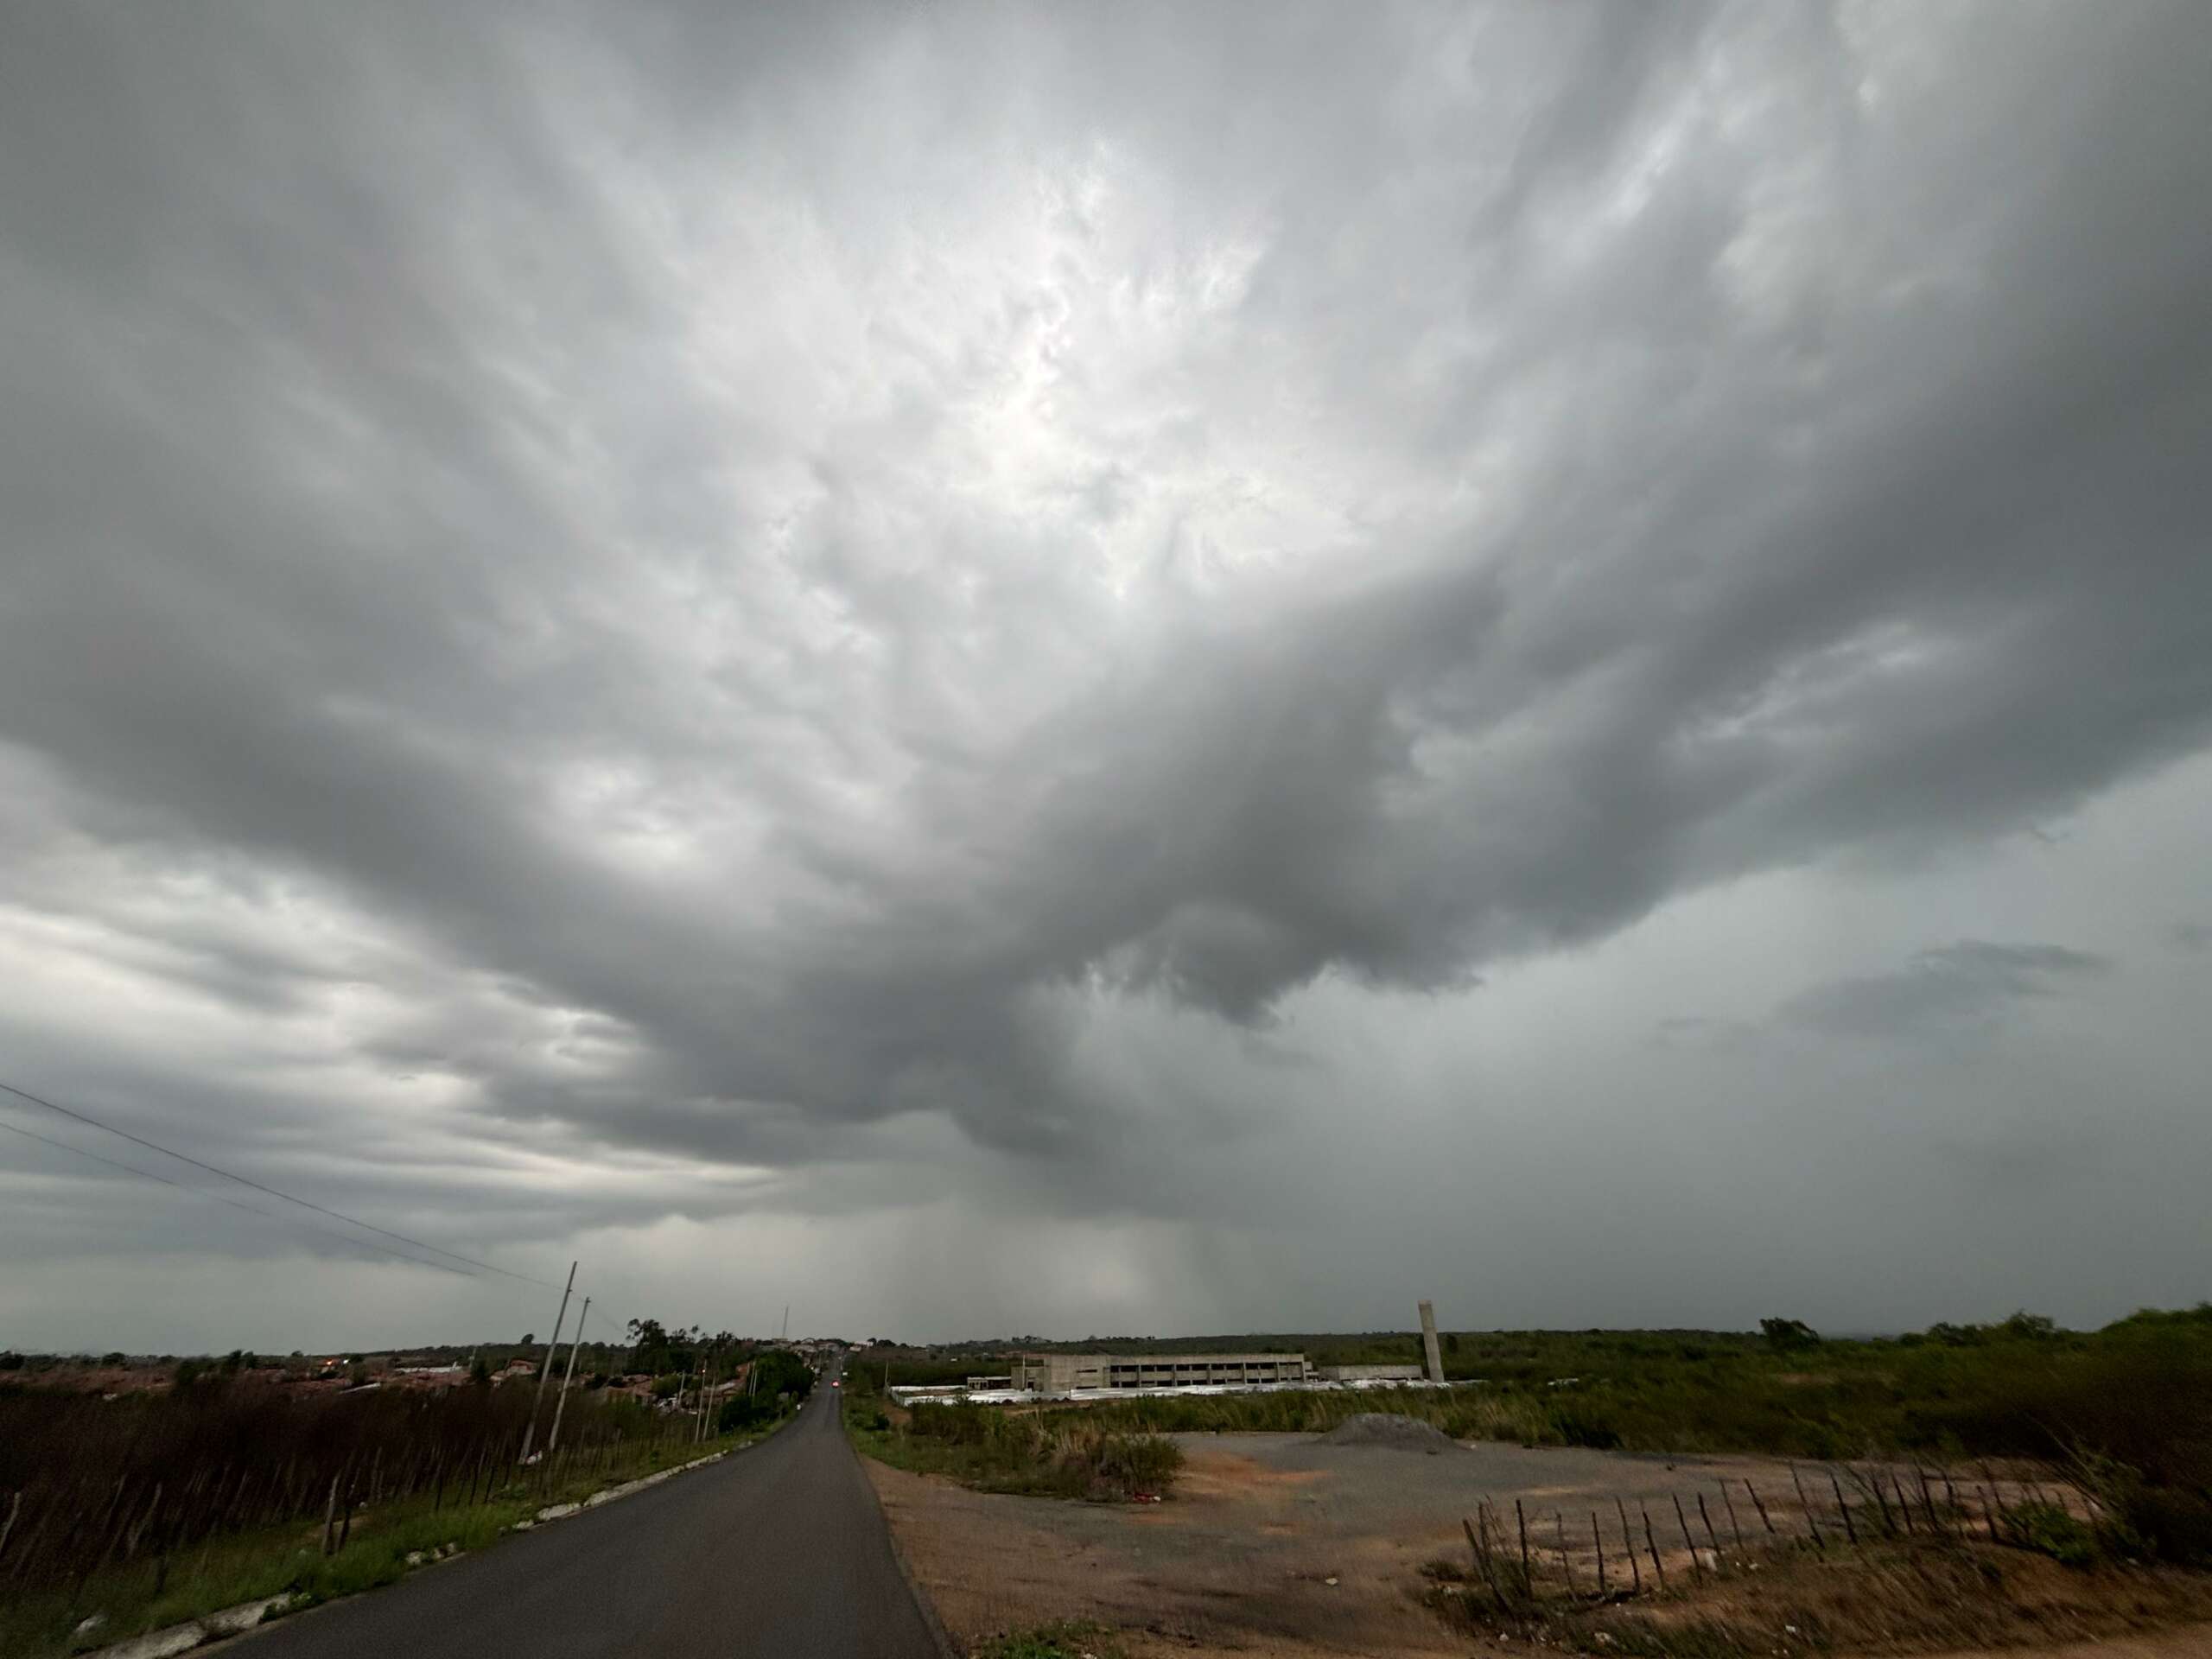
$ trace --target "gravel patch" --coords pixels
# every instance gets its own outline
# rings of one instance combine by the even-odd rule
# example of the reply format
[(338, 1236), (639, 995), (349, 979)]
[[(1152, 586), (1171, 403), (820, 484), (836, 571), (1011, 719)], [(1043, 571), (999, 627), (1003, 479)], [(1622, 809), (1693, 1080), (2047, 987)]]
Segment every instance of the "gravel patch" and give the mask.
[(1325, 1445), (1373, 1446), (1433, 1454), (1462, 1450), (1458, 1444), (1430, 1423), (1397, 1414), (1371, 1413), (1355, 1414), (1319, 1438)]

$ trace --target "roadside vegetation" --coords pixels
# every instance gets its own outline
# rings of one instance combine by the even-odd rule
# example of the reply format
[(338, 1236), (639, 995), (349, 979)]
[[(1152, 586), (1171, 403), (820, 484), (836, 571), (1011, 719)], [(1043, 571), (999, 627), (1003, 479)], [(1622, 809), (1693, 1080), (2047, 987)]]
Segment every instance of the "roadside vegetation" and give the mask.
[(1073, 1408), (1100, 1429), (1119, 1433), (1328, 1429), (1357, 1412), (1387, 1411), (1427, 1421), (1452, 1437), (1675, 1453), (1741, 1452), (1827, 1459), (1908, 1455), (1948, 1464), (1986, 1458), (2029, 1459), (2058, 1467), (2101, 1501), (2143, 1553), (2179, 1563), (2212, 1564), (2212, 1305), (2181, 1313), (2144, 1312), (2092, 1333), (2067, 1332), (2030, 1315), (1988, 1326), (1946, 1326), (1892, 1340), (1823, 1340), (1797, 1321), (1771, 1320), (1762, 1336), (1683, 1332), (1500, 1333), (1456, 1338), (1459, 1365), (1486, 1368), (1467, 1388), (1153, 1396)]
[(245, 1367), (184, 1363), (169, 1389), (110, 1396), (0, 1382), (0, 1656), (76, 1652), (243, 1602), (289, 1592), (303, 1605), (386, 1582), (423, 1561), (480, 1547), (549, 1507), (759, 1437), (791, 1412), (813, 1376), (796, 1354), (763, 1355), (753, 1394), (732, 1395), (704, 1425), (696, 1410), (580, 1387), (569, 1392), (554, 1452), (545, 1453), (557, 1391), (548, 1389), (528, 1465), (518, 1460), (538, 1391), (533, 1377), (496, 1385), (484, 1375), (442, 1390), (364, 1386), (340, 1392), (300, 1392)]
[(1120, 1659), (1122, 1650), (1107, 1627), (1090, 1621), (1061, 1621), (988, 1637), (974, 1650), (973, 1659)]
[(885, 1463), (915, 1472), (947, 1475), (981, 1491), (1106, 1501), (1160, 1498), (1171, 1489), (1184, 1460), (1174, 1442), (1157, 1434), (1114, 1431), (1081, 1416), (1062, 1412), (1012, 1411), (989, 1406), (918, 1404), (910, 1409), (893, 1407), (880, 1395), (849, 1379), (845, 1406), (849, 1431), (859, 1449)]
[[(1425, 1602), (1450, 1626), (1478, 1639), (1494, 1637), (1571, 1651), (1638, 1656), (1640, 1659), (1717, 1659), (1835, 1651), (1897, 1653), (2087, 1641), (2212, 1619), (2212, 1577), (2148, 1559), (2141, 1541), (2120, 1518), (2094, 1504), (2087, 1520), (2056, 1502), (2033, 1501), (1999, 1511), (1993, 1535), (1974, 1504), (1928, 1495), (1919, 1524), (1902, 1487), (1895, 1510), (1865, 1505), (1857, 1540), (1750, 1534), (1698, 1552), (1688, 1572), (1677, 1556), (1673, 1583), (1647, 1573), (1632, 1590), (1593, 1585), (1589, 1559), (1574, 1563), (1541, 1547), (1523, 1556), (1502, 1511), (1469, 1532), (1469, 1554), (1427, 1564)], [(1634, 1557), (1617, 1552), (1611, 1564), (1619, 1576)]]

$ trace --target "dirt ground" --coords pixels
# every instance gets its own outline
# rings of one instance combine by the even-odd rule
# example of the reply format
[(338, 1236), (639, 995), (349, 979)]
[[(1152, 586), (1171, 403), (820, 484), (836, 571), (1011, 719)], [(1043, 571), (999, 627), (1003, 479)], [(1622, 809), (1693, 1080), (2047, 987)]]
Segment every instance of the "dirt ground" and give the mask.
[[(1539, 1573), (1557, 1571), (1562, 1541), (1570, 1573), (1594, 1586), (1600, 1541), (1611, 1583), (1629, 1583), (1619, 1516), (1625, 1507), (1647, 1582), (1654, 1572), (1643, 1529), (1646, 1512), (1668, 1575), (1687, 1577), (1693, 1570), (1675, 1502), (1708, 1560), (1710, 1535), (1730, 1549), (1736, 1528), (1754, 1541), (1764, 1528), (1744, 1483), (1751, 1482), (1776, 1529), (1802, 1537), (1806, 1523), (1788, 1465), (1751, 1458), (1656, 1458), (1583, 1450), (1477, 1444), (1428, 1453), (1380, 1446), (1333, 1446), (1297, 1434), (1177, 1435), (1188, 1460), (1173, 1497), (1162, 1504), (1102, 1504), (976, 1493), (941, 1478), (916, 1476), (866, 1459), (903, 1555), (956, 1642), (965, 1649), (989, 1635), (1064, 1619), (1091, 1620), (1117, 1630), (1132, 1658), (1230, 1653), (1272, 1659), (1468, 1653), (1470, 1646), (1421, 1604), (1425, 1561), (1470, 1560), (1463, 1524), (1484, 1497), (1510, 1526), (1519, 1499)], [(2097, 1645), (2101, 1659), (2212, 1659), (2212, 1632), (2201, 1629)], [(1814, 1499), (1824, 1526), (1834, 1524), (1834, 1498), (1823, 1491)]]
[(1655, 1459), (1589, 1451), (1483, 1444), (1432, 1454), (1376, 1446), (1331, 1446), (1300, 1434), (1177, 1435), (1188, 1460), (1172, 1500), (1158, 1505), (1105, 1505), (980, 1494), (942, 1480), (868, 1465), (902, 1549), (957, 1641), (1061, 1618), (1084, 1618), (1157, 1636), (1179, 1653), (1204, 1648), (1254, 1655), (1459, 1653), (1465, 1649), (1420, 1603), (1421, 1564), (1435, 1557), (1467, 1558), (1463, 1523), (1484, 1497), (1507, 1516), (1521, 1499), (1541, 1567), (1565, 1538), (1571, 1568), (1594, 1580), (1597, 1556), (1589, 1526), (1596, 1512), (1611, 1570), (1626, 1583), (1617, 1499), (1625, 1503), (1638, 1540), (1647, 1507), (1668, 1572), (1688, 1573), (1690, 1563), (1673, 1503), (1679, 1496), (1701, 1548), (1706, 1538), (1695, 1504), (1701, 1491), (1725, 1546), (1731, 1534), (1719, 1483), (1731, 1482), (1738, 1524), (1761, 1525), (1741, 1483), (1752, 1480), (1777, 1526), (1802, 1529), (1787, 1466), (1756, 1459)]

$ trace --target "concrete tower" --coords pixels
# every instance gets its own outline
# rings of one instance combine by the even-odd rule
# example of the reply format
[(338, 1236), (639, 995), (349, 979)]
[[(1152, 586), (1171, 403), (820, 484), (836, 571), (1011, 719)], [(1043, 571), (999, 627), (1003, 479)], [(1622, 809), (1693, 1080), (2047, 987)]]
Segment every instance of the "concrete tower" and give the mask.
[(1432, 1382), (1441, 1385), (1446, 1382), (1433, 1306), (1430, 1301), (1424, 1300), (1418, 1304), (1422, 1332), (1427, 1376)]

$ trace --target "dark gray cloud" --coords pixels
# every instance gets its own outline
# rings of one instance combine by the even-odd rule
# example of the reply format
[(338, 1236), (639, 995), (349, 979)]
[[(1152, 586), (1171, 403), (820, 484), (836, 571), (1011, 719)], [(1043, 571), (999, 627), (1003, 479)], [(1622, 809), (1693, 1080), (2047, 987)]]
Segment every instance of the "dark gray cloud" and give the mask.
[(1890, 1040), (1951, 1035), (1997, 1025), (2024, 1002), (2058, 994), (2071, 983), (2105, 974), (2113, 965), (2103, 957), (2058, 945), (1963, 941), (1920, 951), (1904, 968), (1891, 973), (1845, 978), (1810, 988), (1788, 1001), (1781, 1012), (1794, 1022), (1844, 1038)]
[[(525, 1236), (760, 1206), (864, 1211), (892, 1187), (961, 1193), (1010, 1159), (1027, 1202), (1065, 1214), (1185, 1216), (1255, 1122), (1252, 1080), (1344, 1059), (1272, 1031), (1294, 1001), (1337, 987), (1445, 999), (1737, 881), (1847, 861), (1870, 882), (1965, 855), (2202, 752), (2212, 733), (2212, 240), (2200, 102), (2212, 41), (2202, 9), (1517, 8), (1291, 12), (1256, 36), (1231, 9), (1060, 16), (956, 5), (633, 11), (619, 28), (521, 9), (364, 19), (340, 8), (54, 9), (11, 19), (0, 67), (0, 893), (18, 957), (73, 986), (0, 1019), (8, 1051), (39, 1075), (208, 1149), (333, 1181), (434, 1227), (460, 1206)], [(1797, 995), (1795, 1020), (1855, 1035), (1991, 1022), (2096, 965), (2054, 948), (1962, 944)], [(1108, 1037), (1154, 1016), (1233, 1039), (1135, 1071)], [(104, 1044), (87, 995), (140, 1034)], [(630, 1159), (652, 1179), (579, 1177)]]

